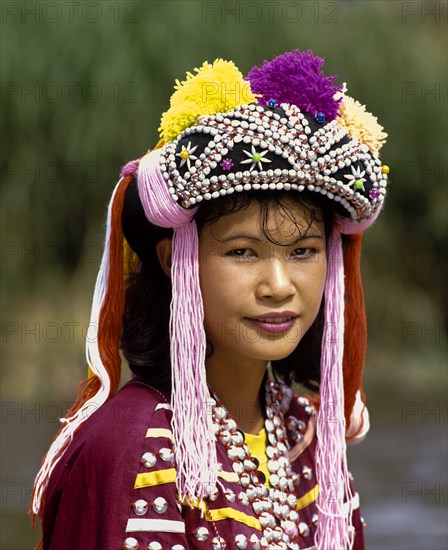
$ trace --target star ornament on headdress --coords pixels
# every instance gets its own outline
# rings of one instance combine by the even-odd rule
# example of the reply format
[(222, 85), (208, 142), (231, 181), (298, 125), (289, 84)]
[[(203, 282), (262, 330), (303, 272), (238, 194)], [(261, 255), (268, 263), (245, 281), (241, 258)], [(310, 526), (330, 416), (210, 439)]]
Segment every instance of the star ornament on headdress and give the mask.
[(183, 145), (182, 146), (182, 150), (178, 153), (175, 155), (181, 158), (181, 162), (180, 167), (182, 167), (186, 162), (189, 172), (191, 169), (191, 161), (193, 160), (197, 160), (197, 156), (193, 154), (196, 150), (198, 146), (198, 145), (191, 147), (191, 142), (188, 142), (187, 146)]
[(351, 167), (352, 174), (348, 175), (344, 175), (345, 178), (349, 180), (349, 185), (353, 185), (353, 186), (356, 190), (360, 189), (365, 191), (364, 184), (366, 181), (365, 175), (365, 171), (361, 171), (361, 168), (356, 168), (352, 166)]
[(242, 150), (243, 152), (248, 158), (240, 162), (240, 164), (245, 164), (252, 163), (249, 169), (249, 173), (257, 166), (260, 171), (263, 169), (262, 162), (269, 163), (272, 161), (265, 157), (268, 151), (257, 152), (255, 147), (251, 144), (251, 151)]

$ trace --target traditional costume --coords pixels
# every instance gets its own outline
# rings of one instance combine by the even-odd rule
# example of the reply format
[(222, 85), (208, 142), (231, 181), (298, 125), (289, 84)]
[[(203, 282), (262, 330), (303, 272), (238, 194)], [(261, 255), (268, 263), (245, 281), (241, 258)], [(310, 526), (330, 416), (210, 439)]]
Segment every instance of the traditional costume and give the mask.
[[(245, 79), (233, 63), (221, 60), (205, 64), (176, 87), (169, 110), (162, 116), (160, 142), (154, 150), (125, 166), (110, 202), (105, 249), (94, 295), (91, 323), (99, 328), (97, 337), (86, 342), (90, 375), (45, 458), (35, 484), (33, 512), (43, 514), (43, 549), (84, 548), (172, 550), (238, 548), (307, 549), (331, 550), (364, 548), (358, 498), (353, 489), (346, 461), (346, 440), (361, 440), (369, 426), (361, 384), (366, 342), (366, 326), (360, 270), (361, 234), (379, 215), (386, 191), (388, 167), (381, 164), (377, 154), (386, 137), (376, 119), (321, 70), (323, 59), (295, 50), (251, 70)], [(334, 203), (336, 223), (327, 247), (328, 264), (324, 298), (325, 319), (322, 343), (319, 396), (311, 401), (297, 395), (267, 372), (265, 378), (265, 428), (257, 435), (244, 434), (208, 385), (205, 371), (206, 341), (198, 265), (198, 234), (194, 216), (202, 203), (230, 194), (266, 189), (317, 192)], [(124, 256), (122, 223), (139, 227), (146, 223), (174, 229), (172, 261), (172, 295), (170, 325), (171, 392), (167, 394), (137, 376), (116, 394), (120, 378), (119, 343), (124, 303)], [(146, 245), (135, 231), (124, 232), (126, 250), (130, 246), (142, 260)], [(138, 188), (140, 216), (129, 200), (133, 186)]]

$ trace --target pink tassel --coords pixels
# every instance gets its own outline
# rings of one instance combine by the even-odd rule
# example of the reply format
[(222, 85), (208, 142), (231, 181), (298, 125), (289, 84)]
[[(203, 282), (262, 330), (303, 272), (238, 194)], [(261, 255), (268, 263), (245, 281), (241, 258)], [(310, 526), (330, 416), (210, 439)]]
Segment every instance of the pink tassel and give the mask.
[[(320, 490), (318, 497), (319, 520), (315, 540), (318, 550), (346, 550), (352, 547), (352, 496), (348, 474), (346, 456), (343, 373), (342, 365), (344, 334), (344, 278), (341, 236), (335, 227), (327, 249), (327, 276), (325, 290), (325, 320), (322, 347), (320, 396), (321, 402), (317, 420), (317, 430), (318, 442), (316, 458), (316, 472)], [(344, 497), (348, 499), (344, 506)]]
[(168, 187), (161, 174), (159, 160), (161, 149), (152, 152), (141, 159), (138, 174), (138, 184), (139, 194), (147, 217), (151, 223), (163, 227), (174, 227), (174, 234), (172, 248), (172, 294), (170, 328), (170, 348), (172, 375), (172, 390), (171, 403), (173, 412), (172, 425), (175, 446), (177, 473), (176, 486), (181, 499), (194, 500), (199, 497), (200, 502), (215, 489), (217, 481), (217, 460), (214, 434), (211, 417), (208, 413), (209, 390), (207, 386), (205, 366), (206, 340), (204, 328), (204, 317), (203, 304), (199, 281), (199, 248), (197, 228), (193, 218), (197, 208), (185, 209), (179, 206), (168, 192)]
[(193, 221), (185, 227), (174, 230), (172, 273), (172, 281), (173, 297), (171, 305), (170, 333), (173, 389), (172, 396), (173, 417), (172, 428), (177, 445), (176, 452), (178, 483), (177, 487), (181, 496), (193, 497), (195, 495), (202, 501), (216, 485), (217, 479), (215, 465), (217, 461), (215, 442), (211, 416), (208, 412), (209, 391), (207, 386), (205, 364), (206, 340), (204, 329), (204, 312), (199, 280), (198, 237), (196, 223)]

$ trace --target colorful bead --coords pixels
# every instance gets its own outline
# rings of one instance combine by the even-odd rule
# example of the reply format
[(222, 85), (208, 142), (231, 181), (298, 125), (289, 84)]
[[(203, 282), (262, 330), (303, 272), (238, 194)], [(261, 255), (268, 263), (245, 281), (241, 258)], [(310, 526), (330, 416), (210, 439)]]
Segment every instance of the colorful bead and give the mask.
[(379, 196), (380, 195), (378, 190), (374, 188), (370, 190), (369, 195), (372, 200), (376, 200)]
[(223, 170), (230, 171), (233, 166), (233, 161), (230, 159), (224, 159), (220, 164), (223, 169)]
[(365, 171), (361, 171), (361, 167), (355, 168), (352, 164), (351, 169), (352, 174), (348, 175), (344, 175), (345, 178), (349, 180), (350, 184), (354, 184), (353, 185), (355, 189), (360, 189), (364, 190), (364, 184), (366, 180), (364, 177), (365, 175)]
[(191, 142), (188, 142), (187, 146), (183, 145), (182, 144), (182, 149), (178, 154), (177, 152), (177, 156), (181, 158), (181, 162), (180, 167), (182, 167), (186, 162), (187, 164), (188, 170), (191, 170), (191, 161), (193, 160), (197, 160), (197, 157), (193, 154), (196, 150), (198, 147), (198, 145), (191, 147)]
[(267, 153), (266, 150), (262, 152), (257, 152), (253, 144), (250, 152), (243, 149), (243, 153), (249, 158), (240, 162), (242, 164), (252, 163), (249, 169), (251, 173), (257, 164), (259, 170), (262, 170), (262, 163), (266, 162), (270, 164), (271, 160), (267, 158), (264, 158)]
[(275, 108), (277, 105), (277, 100), (275, 99), (269, 99), (267, 102), (267, 106), (271, 108)]
[(389, 174), (390, 170), (389, 166), (387, 165), (383, 165), (381, 168), (381, 173), (383, 174), (387, 174), (385, 175)]
[(320, 123), (322, 123), (324, 122), (326, 118), (324, 113), (320, 112), (318, 112), (315, 117), (316, 121)]

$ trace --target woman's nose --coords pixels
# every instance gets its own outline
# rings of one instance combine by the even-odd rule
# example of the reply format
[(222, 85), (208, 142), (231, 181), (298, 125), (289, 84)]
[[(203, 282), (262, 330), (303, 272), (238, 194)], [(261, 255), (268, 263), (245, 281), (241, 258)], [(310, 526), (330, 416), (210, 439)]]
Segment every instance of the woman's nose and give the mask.
[(270, 257), (266, 262), (261, 263), (266, 265), (260, 265), (259, 281), (257, 287), (257, 296), (260, 298), (271, 298), (277, 301), (283, 300), (289, 297), (295, 293), (295, 288), (292, 280), (290, 270), (283, 259)]

